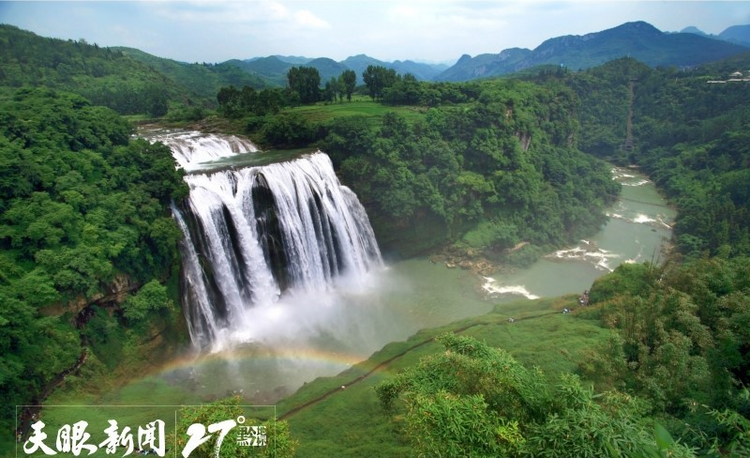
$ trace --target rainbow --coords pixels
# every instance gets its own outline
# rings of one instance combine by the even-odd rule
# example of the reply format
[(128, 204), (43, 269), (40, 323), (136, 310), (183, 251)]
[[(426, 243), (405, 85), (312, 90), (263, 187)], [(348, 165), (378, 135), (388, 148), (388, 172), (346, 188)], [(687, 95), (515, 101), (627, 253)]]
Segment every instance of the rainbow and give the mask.
[(232, 363), (242, 362), (250, 360), (255, 361), (276, 361), (283, 360), (300, 363), (309, 362), (313, 364), (348, 367), (367, 359), (370, 355), (362, 355), (350, 353), (328, 351), (320, 349), (300, 347), (264, 348), (260, 352), (258, 347), (246, 348), (248, 347), (212, 353), (186, 355), (174, 358), (159, 366), (148, 375), (155, 375), (176, 370), (223, 362)]

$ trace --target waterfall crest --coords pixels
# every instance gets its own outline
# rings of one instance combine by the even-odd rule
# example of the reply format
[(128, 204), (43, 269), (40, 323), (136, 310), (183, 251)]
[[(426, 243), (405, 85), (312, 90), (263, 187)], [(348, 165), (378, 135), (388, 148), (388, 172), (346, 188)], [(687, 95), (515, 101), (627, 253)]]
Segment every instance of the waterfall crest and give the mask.
[(209, 162), (242, 154), (259, 152), (257, 148), (252, 142), (240, 137), (229, 135), (224, 136), (206, 135), (197, 131), (188, 131), (166, 132), (159, 131), (145, 137), (153, 141), (160, 141), (170, 146), (173, 156), (180, 167), (187, 171), (193, 171), (205, 166)]
[(349, 280), (364, 277), (372, 268), (382, 267), (382, 257), (364, 209), (353, 192), (338, 181), (329, 157), (320, 151), (291, 161), (256, 167), (191, 174), (184, 177), (190, 188), (189, 198), (173, 209), (176, 220), (184, 234), (181, 249), (183, 268), (183, 306), (193, 344), (201, 348), (222, 348), (227, 343), (250, 342), (257, 338), (253, 331), (264, 325), (258, 322), (264, 315), (257, 310), (269, 310), (286, 296), (324, 296), (335, 288), (338, 280), (345, 277)]

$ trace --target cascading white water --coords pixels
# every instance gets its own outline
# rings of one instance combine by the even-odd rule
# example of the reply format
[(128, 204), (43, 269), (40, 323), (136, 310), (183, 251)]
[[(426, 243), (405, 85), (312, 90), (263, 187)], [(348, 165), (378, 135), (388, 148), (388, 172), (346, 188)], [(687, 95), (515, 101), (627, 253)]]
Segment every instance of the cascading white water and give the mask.
[(291, 161), (256, 167), (191, 174), (184, 177), (190, 188), (189, 198), (178, 207), (173, 208), (175, 217), (185, 236), (181, 246), (183, 265), (183, 305), (191, 337), (195, 346), (217, 350), (236, 343), (255, 341), (266, 325), (258, 320), (273, 320), (273, 308), (286, 297), (295, 297), (297, 301), (314, 301), (318, 298), (329, 297), (338, 280), (344, 277), (349, 281), (364, 278), (371, 269), (382, 266), (381, 255), (364, 209), (353, 192), (339, 182), (327, 154), (317, 152)]
[(207, 135), (197, 131), (181, 131), (171, 132), (159, 131), (152, 134), (145, 133), (145, 137), (155, 141), (160, 141), (170, 146), (173, 156), (180, 167), (187, 171), (196, 170), (215, 160), (234, 156), (246, 153), (255, 153), (259, 151), (253, 143), (240, 137), (229, 135), (225, 136)]

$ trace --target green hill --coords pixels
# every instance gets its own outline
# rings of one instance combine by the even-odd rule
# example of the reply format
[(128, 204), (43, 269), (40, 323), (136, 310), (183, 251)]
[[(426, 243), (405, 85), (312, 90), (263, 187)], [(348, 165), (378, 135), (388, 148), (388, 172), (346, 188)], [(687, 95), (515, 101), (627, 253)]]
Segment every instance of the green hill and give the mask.
[(286, 62), (275, 56), (266, 57), (250, 60), (229, 60), (223, 64), (236, 66), (246, 72), (251, 72), (261, 76), (272, 86), (282, 87), (286, 85), (286, 74), (289, 69), (296, 65)]
[(344, 71), (348, 70), (348, 67), (329, 58), (317, 58), (304, 65), (306, 66), (316, 68), (321, 76), (321, 83), (324, 83), (332, 78), (338, 78)]
[(158, 71), (120, 51), (88, 44), (84, 41), (61, 40), (41, 37), (10, 25), (0, 25), (0, 90), (6, 93), (23, 86), (41, 86), (73, 92), (88, 98), (93, 104), (107, 106), (122, 114), (147, 114), (151, 116), (163, 116), (170, 106), (202, 105), (207, 102), (190, 90), (174, 81)]
[(213, 100), (221, 87), (232, 85), (238, 87), (249, 86), (255, 89), (263, 89), (271, 84), (259, 76), (247, 72), (230, 63), (212, 64), (191, 64), (158, 57), (133, 48), (117, 47), (112, 49), (143, 63), (171, 79), (178, 84), (191, 90), (201, 97)]
[[(344, 457), (412, 457), (414, 451), (405, 437), (404, 425), (381, 407), (374, 388), (380, 383), (409, 368), (417, 365), (421, 358), (441, 353), (444, 349), (433, 338), (447, 332), (473, 337), (491, 346), (505, 349), (516, 359), (529, 367), (537, 366), (553, 379), (564, 373), (575, 371), (582, 351), (606, 340), (610, 332), (594, 321), (577, 319), (559, 312), (565, 307), (573, 307), (575, 298), (553, 300), (525, 301), (495, 307), (492, 313), (450, 324), (439, 328), (423, 330), (403, 342), (394, 342), (375, 353), (367, 360), (334, 377), (321, 378), (305, 385), (293, 395), (281, 401), (278, 406), (279, 417), (288, 421), (293, 435), (299, 442), (297, 457), (331, 456)], [(514, 324), (507, 321), (514, 316)]]

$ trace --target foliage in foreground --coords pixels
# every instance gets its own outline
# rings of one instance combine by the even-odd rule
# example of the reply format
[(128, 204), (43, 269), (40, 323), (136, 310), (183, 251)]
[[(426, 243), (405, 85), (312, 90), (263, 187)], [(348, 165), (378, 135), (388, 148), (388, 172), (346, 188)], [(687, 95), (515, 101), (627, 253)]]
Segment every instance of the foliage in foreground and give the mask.
[(595, 309), (587, 313), (599, 316), (605, 325), (619, 331), (610, 341), (584, 359), (581, 365), (584, 373), (602, 389), (617, 389), (648, 400), (656, 414), (673, 418), (668, 425), (673, 432), (704, 452), (720, 455), (729, 450), (737, 454), (750, 453), (750, 402), (747, 388), (750, 381), (750, 258), (721, 259), (701, 259), (683, 266), (658, 268), (650, 265), (622, 265), (613, 273), (596, 281), (589, 296)]
[(378, 385), (376, 391), (383, 407), (392, 413), (403, 414), (404, 432), (418, 453), (430, 456), (472, 456), (543, 457), (564, 456), (587, 457), (694, 457), (691, 450), (671, 439), (669, 433), (644, 415), (648, 407), (640, 400), (615, 391), (596, 395), (574, 375), (563, 375), (556, 385), (550, 384), (540, 370), (528, 370), (503, 350), (492, 348), (472, 338), (445, 334), (438, 339), (446, 348), (446, 352), (423, 358), (418, 365)]

